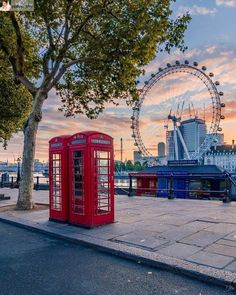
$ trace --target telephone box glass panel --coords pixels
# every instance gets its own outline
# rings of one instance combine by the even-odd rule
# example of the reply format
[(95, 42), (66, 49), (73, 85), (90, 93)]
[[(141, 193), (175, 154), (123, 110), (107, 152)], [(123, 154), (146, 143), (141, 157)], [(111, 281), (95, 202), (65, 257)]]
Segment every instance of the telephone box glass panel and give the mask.
[(84, 162), (84, 158), (83, 151), (74, 151), (73, 154), (72, 164), (73, 178), (72, 207), (72, 211), (74, 214), (83, 215), (85, 214), (85, 210), (84, 189), (84, 182), (83, 178)]
[(107, 213), (111, 212), (111, 190), (109, 178), (110, 162), (110, 152), (106, 151), (94, 151), (95, 177), (95, 184), (94, 182), (95, 188), (94, 187), (95, 193), (95, 199), (94, 214), (97, 215), (107, 214)]
[(61, 155), (60, 153), (56, 153), (52, 155), (52, 209), (59, 211), (61, 211), (62, 207), (62, 200), (61, 181)]

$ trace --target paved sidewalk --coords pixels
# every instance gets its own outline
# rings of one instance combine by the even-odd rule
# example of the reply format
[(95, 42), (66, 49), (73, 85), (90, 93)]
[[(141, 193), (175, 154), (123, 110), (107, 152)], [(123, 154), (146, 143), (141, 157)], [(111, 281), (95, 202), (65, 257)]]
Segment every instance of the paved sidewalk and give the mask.
[[(204, 280), (226, 285), (230, 284), (236, 286), (236, 203), (227, 204), (217, 201), (183, 200), (172, 200), (156, 198), (116, 196), (115, 223), (90, 230), (48, 221), (48, 210), (26, 212), (18, 211), (0, 212), (0, 220), (20, 225), (24, 227), (47, 233), (51, 235), (79, 243), (86, 244), (117, 255), (156, 266), (176, 271)], [(15, 203), (17, 195), (17, 190), (5, 189), (0, 189), (0, 193), (11, 195), (11, 200), (5, 201), (0, 201), (0, 207)], [(35, 191), (35, 201), (48, 204), (48, 191)]]

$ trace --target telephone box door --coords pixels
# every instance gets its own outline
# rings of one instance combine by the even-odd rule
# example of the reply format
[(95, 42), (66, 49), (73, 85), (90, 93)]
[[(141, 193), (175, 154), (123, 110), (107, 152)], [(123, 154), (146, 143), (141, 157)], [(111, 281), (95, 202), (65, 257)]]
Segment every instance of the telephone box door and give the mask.
[(113, 169), (114, 171), (113, 158), (113, 151), (109, 149), (99, 148), (93, 148), (91, 158), (94, 158), (93, 165), (94, 179), (93, 194), (94, 200), (93, 205), (94, 225), (99, 224), (109, 223), (114, 221), (114, 176)]
[(69, 159), (70, 165), (69, 177), (70, 181), (70, 214), (69, 212), (70, 218), (70, 222), (77, 224), (86, 225), (88, 221), (87, 222), (88, 210), (88, 202), (87, 177), (87, 169), (85, 169), (85, 164), (87, 153), (86, 149), (82, 147), (76, 147), (70, 151)]
[(62, 136), (53, 138), (49, 142), (49, 189), (50, 211), (50, 220), (53, 220), (65, 222), (68, 221), (68, 205), (69, 199), (68, 201), (68, 196), (67, 183), (68, 185), (67, 176), (67, 166), (68, 162), (67, 157), (67, 140), (70, 136)]

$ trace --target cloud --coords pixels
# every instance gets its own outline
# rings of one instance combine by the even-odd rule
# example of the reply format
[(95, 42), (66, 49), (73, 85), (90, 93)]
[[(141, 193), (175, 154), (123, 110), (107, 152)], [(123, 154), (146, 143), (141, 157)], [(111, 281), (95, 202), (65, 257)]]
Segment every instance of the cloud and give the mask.
[(209, 15), (213, 16), (217, 13), (217, 9), (215, 8), (210, 9), (210, 8), (202, 6), (193, 5), (192, 7), (185, 6), (181, 6), (179, 7), (177, 15), (180, 16), (188, 12), (191, 15)]
[(236, 0), (216, 0), (216, 5), (219, 6), (232, 7), (236, 7)]

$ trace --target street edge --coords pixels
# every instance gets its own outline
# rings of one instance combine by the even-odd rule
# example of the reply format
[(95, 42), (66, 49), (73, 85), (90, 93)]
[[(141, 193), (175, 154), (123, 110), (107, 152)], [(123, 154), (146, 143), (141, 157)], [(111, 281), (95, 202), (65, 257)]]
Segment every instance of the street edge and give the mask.
[(33, 224), (24, 220), (20, 220), (13, 217), (5, 216), (4, 217), (0, 216), (0, 221), (4, 223), (9, 224), (35, 232), (37, 232), (72, 243), (90, 247), (105, 253), (111, 254), (123, 258), (150, 266), (156, 268), (169, 271), (192, 278), (196, 279), (200, 281), (217, 285), (224, 287), (229, 287), (236, 288), (236, 274), (229, 271), (220, 270), (203, 265), (199, 265), (179, 259), (169, 257), (162, 255), (155, 255), (157, 259), (153, 259), (152, 255), (147, 251), (140, 249), (135, 249), (135, 251), (130, 247), (123, 244), (117, 244), (113, 242), (96, 239), (79, 233), (80, 238), (75, 238), (70, 233), (66, 235), (61, 233), (57, 233), (55, 229), (51, 230), (39, 224)]

